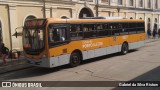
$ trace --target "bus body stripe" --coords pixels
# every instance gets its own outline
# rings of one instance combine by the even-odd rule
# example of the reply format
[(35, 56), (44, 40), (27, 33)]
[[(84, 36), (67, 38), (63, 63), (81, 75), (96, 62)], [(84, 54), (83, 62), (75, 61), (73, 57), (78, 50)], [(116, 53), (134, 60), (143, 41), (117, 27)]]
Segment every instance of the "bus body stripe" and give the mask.
[[(83, 52), (82, 50), (83, 60), (85, 60), (101, 56), (110, 54), (120, 52), (121, 50), (121, 46), (123, 45), (115, 45), (117, 46), (112, 46), (104, 48), (100, 48), (92, 50), (84, 51)], [(59, 66), (67, 64), (69, 64), (70, 58), (70, 54), (65, 54), (67, 55), (62, 55), (54, 57), (50, 57), (50, 68)], [(129, 43), (129, 50), (134, 49), (140, 48), (141, 47), (145, 45), (145, 41), (137, 41), (139, 42)]]

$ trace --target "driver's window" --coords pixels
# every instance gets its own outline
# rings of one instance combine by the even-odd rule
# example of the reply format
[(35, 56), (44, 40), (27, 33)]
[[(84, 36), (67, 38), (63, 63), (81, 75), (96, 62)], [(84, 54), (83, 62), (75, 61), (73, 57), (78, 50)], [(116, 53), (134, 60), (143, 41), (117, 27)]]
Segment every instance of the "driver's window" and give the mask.
[(59, 30), (57, 29), (50, 29), (49, 32), (49, 41), (52, 42), (60, 41), (60, 39), (58, 38), (60, 38), (59, 34)]
[(57, 27), (53, 28), (55, 27), (50, 27), (49, 30), (49, 42), (61, 42), (66, 40), (66, 28), (64, 27)]

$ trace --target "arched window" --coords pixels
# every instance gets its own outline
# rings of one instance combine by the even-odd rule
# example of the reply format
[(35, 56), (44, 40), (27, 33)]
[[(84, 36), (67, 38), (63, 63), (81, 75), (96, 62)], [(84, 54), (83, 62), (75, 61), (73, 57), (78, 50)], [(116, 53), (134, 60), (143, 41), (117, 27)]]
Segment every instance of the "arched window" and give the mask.
[(130, 17), (130, 19), (133, 19), (133, 17)]
[(2, 30), (2, 24), (0, 20), (0, 43), (4, 42), (3, 41)]
[(66, 16), (62, 16), (61, 19), (70, 19)]
[(92, 11), (90, 11), (92, 10), (88, 8), (84, 8), (80, 11), (79, 18), (92, 17), (94, 17), (94, 15)]
[(25, 20), (26, 21), (27, 20), (36, 19), (36, 17), (32, 15), (28, 16)]

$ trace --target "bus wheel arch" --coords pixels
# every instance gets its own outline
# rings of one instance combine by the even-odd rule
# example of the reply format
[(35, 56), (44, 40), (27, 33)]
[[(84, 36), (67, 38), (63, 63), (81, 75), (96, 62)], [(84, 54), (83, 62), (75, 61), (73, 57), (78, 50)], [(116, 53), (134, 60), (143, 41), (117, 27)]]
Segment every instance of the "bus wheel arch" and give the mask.
[(69, 63), (71, 67), (75, 67), (79, 65), (83, 59), (82, 52), (79, 50), (78, 49), (74, 50), (71, 54), (70, 59), (70, 63)]
[(129, 49), (129, 45), (127, 41), (123, 42), (123, 43), (121, 47), (121, 51), (122, 55), (126, 55), (128, 53)]

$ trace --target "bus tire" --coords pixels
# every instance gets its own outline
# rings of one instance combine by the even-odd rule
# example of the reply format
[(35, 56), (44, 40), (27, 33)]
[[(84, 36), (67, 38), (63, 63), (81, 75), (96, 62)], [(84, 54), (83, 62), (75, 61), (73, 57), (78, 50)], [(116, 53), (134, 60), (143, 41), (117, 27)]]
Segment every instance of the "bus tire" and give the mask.
[(121, 51), (122, 55), (126, 55), (128, 52), (128, 48), (129, 50), (128, 45), (127, 43), (123, 43), (121, 49)]
[(70, 57), (70, 65), (71, 67), (75, 67), (79, 65), (81, 61), (81, 58), (79, 53), (73, 52)]

